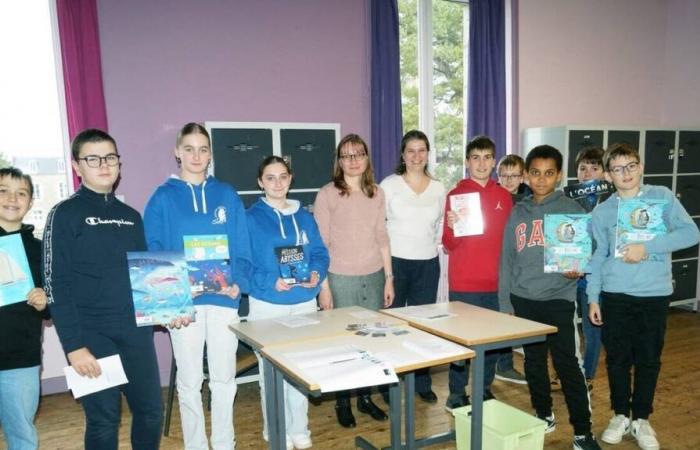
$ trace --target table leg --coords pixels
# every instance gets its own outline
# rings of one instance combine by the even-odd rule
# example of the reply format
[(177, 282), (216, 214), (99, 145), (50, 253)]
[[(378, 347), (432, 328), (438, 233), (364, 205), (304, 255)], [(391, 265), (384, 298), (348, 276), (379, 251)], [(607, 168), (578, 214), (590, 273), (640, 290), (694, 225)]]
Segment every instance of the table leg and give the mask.
[(286, 450), (286, 439), (284, 443), (284, 447), (280, 447), (280, 436), (278, 422), (277, 410), (279, 409), (276, 389), (275, 376), (277, 371), (273, 365), (265, 358), (263, 359), (266, 409), (268, 441), (268, 448), (271, 450), (278, 450), (282, 448)]
[(471, 360), (472, 374), (472, 391), (471, 402), (472, 406), (471, 415), (471, 449), (482, 449), (482, 443), (483, 406), (484, 386), (485, 356), (485, 349), (481, 346), (477, 345), (472, 347), (476, 354), (474, 359)]
[(398, 449), (402, 448), (401, 441), (401, 388), (400, 383), (394, 383), (389, 386), (389, 393), (390, 405), (389, 412), (391, 449)]
[(416, 449), (415, 430), (415, 372), (410, 372), (404, 377), (405, 389), (405, 448), (408, 450), (412, 450)]

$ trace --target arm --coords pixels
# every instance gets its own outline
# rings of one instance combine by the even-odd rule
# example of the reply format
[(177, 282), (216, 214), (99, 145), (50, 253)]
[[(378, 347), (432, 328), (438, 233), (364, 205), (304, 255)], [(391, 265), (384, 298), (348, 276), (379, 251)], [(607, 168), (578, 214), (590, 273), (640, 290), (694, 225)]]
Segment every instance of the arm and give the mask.
[(669, 205), (668, 220), (669, 232), (665, 234), (656, 236), (654, 239), (644, 244), (648, 253), (669, 253), (689, 247), (698, 243), (700, 233), (697, 226), (677, 198), (668, 190)]
[(442, 243), (445, 248), (448, 252), (458, 246), (459, 240), (454, 237), (453, 231), (452, 227), (455, 221), (454, 213), (450, 210), (449, 205), (449, 195), (445, 198), (442, 231)]
[(606, 228), (604, 224), (605, 220), (605, 212), (604, 207), (599, 207), (593, 210), (591, 224), (592, 236), (595, 243), (595, 249), (593, 252), (591, 260), (586, 269), (586, 274), (587, 286), (586, 290), (589, 304), (598, 304), (600, 293), (602, 289), (602, 267), (606, 259), (610, 257), (610, 243), (608, 237)]
[(323, 241), (327, 248), (331, 248), (330, 237), (330, 205), (327, 196), (328, 194), (326, 190), (322, 189), (318, 193), (314, 203), (313, 214), (318, 227), (319, 233)]
[(327, 248), (324, 244), (315, 221), (311, 215), (305, 215), (305, 219), (307, 219), (309, 224), (307, 228), (307, 236), (309, 240), (309, 251), (310, 255), (309, 262), (309, 266), (312, 273), (314, 272), (318, 274), (316, 282), (309, 283), (304, 287), (315, 287), (326, 278), (330, 260)]
[(160, 251), (168, 248), (167, 238), (168, 234), (168, 225), (164, 208), (163, 201), (165, 197), (160, 195), (157, 189), (149, 200), (145, 208), (143, 219), (147, 248), (151, 251)]
[(383, 305), (386, 309), (393, 303), (395, 292), (394, 294), (393, 276), (391, 258), (390, 242), (386, 226), (386, 206), (384, 191), (378, 187), (376, 194), (379, 198), (379, 211), (375, 225), (375, 236), (376, 242), (380, 249), (385, 277), (383, 301)]
[(499, 305), (501, 312), (509, 313), (513, 313), (513, 309), (510, 297), (510, 293), (511, 273), (516, 254), (514, 243), (514, 225), (513, 216), (511, 215), (504, 229), (504, 230), (499, 267), (498, 290)]
[(227, 221), (229, 245), (229, 251), (231, 256), (232, 272), (232, 286), (228, 295), (235, 299), (239, 296), (241, 292), (250, 292), (250, 280), (253, 270), (251, 246), (251, 241), (246, 218), (245, 211), (243, 204), (238, 195), (233, 192), (232, 199), (230, 206), (230, 215)]

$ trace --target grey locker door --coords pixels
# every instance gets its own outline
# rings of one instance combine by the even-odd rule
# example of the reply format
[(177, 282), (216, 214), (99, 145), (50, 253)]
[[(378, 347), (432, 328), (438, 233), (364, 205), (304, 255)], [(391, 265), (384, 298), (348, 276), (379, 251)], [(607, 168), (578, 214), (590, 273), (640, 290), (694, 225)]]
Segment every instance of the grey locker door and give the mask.
[(626, 130), (609, 130), (607, 144), (608, 142), (608, 148), (611, 144), (618, 143), (625, 143), (631, 146), (636, 150), (640, 150), (639, 144), (640, 142), (640, 131)]
[(213, 128), (211, 133), (214, 164), (214, 174), (217, 179), (231, 183), (239, 191), (260, 190), (257, 181), (257, 173), (259, 165), (264, 158), (273, 154), (272, 129), (247, 129)]
[(700, 131), (679, 131), (678, 164), (678, 173), (696, 173), (700, 172)]
[(674, 284), (674, 291), (672, 295), (672, 301), (696, 298), (697, 280), (698, 260), (690, 260), (688, 261), (677, 261), (672, 263), (672, 273)]
[[(694, 245), (694, 246), (674, 252), (672, 255), (672, 259), (680, 259), (693, 258), (697, 258), (699, 254), (699, 248), (698, 244)], [(695, 218), (694, 221), (696, 226), (700, 227), (700, 218)]]
[(672, 190), (673, 180), (673, 176), (650, 176), (644, 175), (643, 180), (644, 184), (665, 186), (671, 190)]
[(689, 214), (692, 216), (700, 215), (700, 175), (682, 175), (678, 174), (676, 181), (676, 195), (679, 199)]
[(294, 174), (292, 189), (317, 189), (328, 183), (332, 178), (332, 173), (335, 154), (336, 139), (335, 130), (323, 129), (280, 129), (280, 137), (282, 154), (290, 158), (291, 167)]
[(650, 174), (673, 173), (673, 160), (675, 152), (675, 131), (661, 130), (650, 130), (645, 133), (644, 164), (644, 170), (645, 174)]
[(567, 173), (569, 177), (575, 177), (577, 170), (575, 162), (576, 157), (581, 150), (588, 147), (603, 147), (603, 130), (570, 130), (569, 133), (568, 164)]

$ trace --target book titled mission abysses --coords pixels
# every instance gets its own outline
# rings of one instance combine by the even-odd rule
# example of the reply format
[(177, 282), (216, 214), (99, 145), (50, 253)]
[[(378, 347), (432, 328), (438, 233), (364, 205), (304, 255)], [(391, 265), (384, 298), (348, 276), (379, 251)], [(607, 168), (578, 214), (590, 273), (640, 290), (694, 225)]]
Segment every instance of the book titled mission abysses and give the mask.
[(290, 285), (298, 284), (309, 281), (311, 276), (308, 259), (304, 251), (303, 246), (299, 245), (295, 246), (285, 246), (275, 248), (280, 275), (284, 282)]
[(195, 311), (192, 301), (186, 263), (182, 252), (157, 252), (127, 252), (127, 259), (137, 326), (166, 325), (180, 317), (188, 317), (194, 321)]
[(592, 251), (592, 241), (589, 229), (590, 215), (586, 214), (546, 214), (544, 218), (544, 233), (545, 237), (544, 260), (544, 273), (583, 272), (591, 257)]
[(26, 301), (28, 293), (35, 287), (20, 234), (13, 234), (0, 237), (0, 307), (24, 301)]
[[(664, 199), (645, 199), (633, 198), (631, 199), (621, 199), (618, 205), (617, 226), (617, 230), (615, 248), (615, 257), (623, 257), (622, 249), (625, 245), (635, 243), (640, 243), (652, 240), (655, 236), (667, 233), (667, 228), (663, 218), (663, 214), (668, 202)], [(649, 259), (653, 259), (653, 255), (649, 255)]]
[(188, 268), (191, 290), (193, 294), (210, 293), (217, 293), (231, 285), (231, 269), (227, 235), (191, 235), (183, 236), (185, 258), (188, 264)]

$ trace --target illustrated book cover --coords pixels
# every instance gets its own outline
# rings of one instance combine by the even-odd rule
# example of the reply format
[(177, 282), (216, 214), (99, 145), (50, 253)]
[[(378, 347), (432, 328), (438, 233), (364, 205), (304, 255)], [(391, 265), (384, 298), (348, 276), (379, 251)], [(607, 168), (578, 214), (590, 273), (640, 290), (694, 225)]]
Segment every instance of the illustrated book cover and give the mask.
[(188, 264), (188, 269), (191, 288), (193, 294), (210, 293), (218, 293), (232, 284), (228, 239), (226, 235), (189, 235), (183, 237), (185, 257)]
[(590, 232), (590, 224), (591, 216), (587, 214), (544, 214), (544, 234), (545, 238), (544, 259), (544, 273), (583, 272), (592, 255), (592, 240)]
[(310, 281), (311, 275), (308, 259), (305, 254), (302, 244), (297, 246), (277, 247), (275, 250), (281, 278), (288, 284), (292, 285)]
[(478, 192), (459, 194), (450, 196), (450, 209), (458, 215), (459, 219), (453, 226), (453, 233), (455, 237), (460, 237), (474, 235), (481, 235), (484, 231), (483, 215), (481, 210), (480, 197)]
[(0, 237), (0, 307), (24, 301), (26, 301), (28, 294), (35, 286), (31, 273), (27, 257), (20, 234), (13, 234)]
[(615, 257), (623, 257), (622, 249), (625, 245), (633, 243), (640, 243), (652, 240), (655, 236), (667, 233), (667, 228), (663, 218), (664, 211), (667, 205), (667, 200), (663, 199), (645, 199), (634, 198), (630, 199), (621, 199), (618, 206), (617, 225), (617, 230), (615, 248)]

